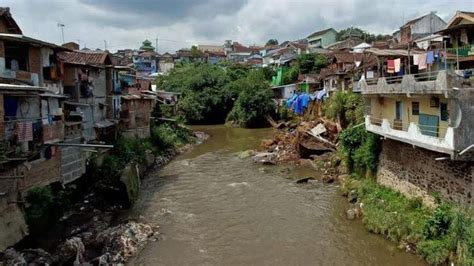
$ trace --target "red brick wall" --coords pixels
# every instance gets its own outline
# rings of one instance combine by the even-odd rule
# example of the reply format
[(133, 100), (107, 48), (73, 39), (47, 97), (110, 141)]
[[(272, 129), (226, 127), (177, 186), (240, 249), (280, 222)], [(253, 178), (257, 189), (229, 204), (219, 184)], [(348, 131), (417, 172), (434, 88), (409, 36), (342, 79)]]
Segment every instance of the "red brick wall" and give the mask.
[(34, 47), (30, 47), (29, 50), (29, 71), (33, 73), (36, 73), (41, 74), (42, 70), (42, 63), (41, 52), (40, 48)]
[(27, 191), (34, 187), (47, 185), (51, 183), (60, 181), (61, 173), (61, 158), (60, 149), (56, 147), (52, 147), (56, 149), (55, 155), (51, 159), (39, 160), (35, 162), (31, 162), (31, 169), (24, 168), (23, 171), (25, 175), (24, 179), (20, 183), (20, 187), (21, 191)]
[(61, 139), (59, 140), (64, 140), (64, 123), (61, 121), (57, 121), (56, 124), (50, 125), (43, 125), (43, 141), (46, 142), (52, 140)]

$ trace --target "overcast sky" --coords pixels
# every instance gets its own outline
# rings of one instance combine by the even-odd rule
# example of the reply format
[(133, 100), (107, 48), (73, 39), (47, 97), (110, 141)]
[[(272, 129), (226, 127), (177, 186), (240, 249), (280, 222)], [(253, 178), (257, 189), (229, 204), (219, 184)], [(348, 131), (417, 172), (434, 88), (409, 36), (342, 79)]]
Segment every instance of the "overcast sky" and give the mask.
[(229, 39), (247, 44), (263, 44), (270, 38), (275, 38), (281, 41), (303, 38), (315, 31), (330, 27), (338, 30), (353, 25), (374, 33), (386, 33), (390, 34), (407, 21), (433, 11), (446, 21), (458, 10), (474, 11), (474, 0), (335, 0), (168, 0), (1, 0), (0, 5), (10, 7), (13, 15), (25, 35), (60, 44), (62, 40), (58, 23), (65, 24), (65, 40), (79, 42), (82, 47), (104, 49), (104, 39), (110, 51), (125, 48), (138, 48), (144, 39), (148, 39), (154, 43), (157, 37), (159, 52), (172, 51), (195, 44), (223, 44), (224, 40)]

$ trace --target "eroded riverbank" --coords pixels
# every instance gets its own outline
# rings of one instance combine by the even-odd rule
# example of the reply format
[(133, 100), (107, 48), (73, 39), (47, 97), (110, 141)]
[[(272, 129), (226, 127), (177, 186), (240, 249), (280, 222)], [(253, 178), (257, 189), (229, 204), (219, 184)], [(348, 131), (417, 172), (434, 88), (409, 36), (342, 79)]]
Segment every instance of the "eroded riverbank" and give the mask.
[(296, 185), (292, 179), (316, 174), (311, 167), (298, 167), (289, 172), (284, 167), (256, 165), (250, 158), (240, 159), (237, 155), (237, 151), (258, 148), (261, 140), (271, 135), (271, 129), (246, 129), (212, 126), (198, 129), (205, 131), (212, 136), (203, 144), (180, 156), (144, 181), (140, 198), (128, 216), (137, 217), (153, 224), (160, 225), (160, 240), (149, 244), (130, 264), (153, 265), (166, 265), (302, 265), (423, 265), (422, 261), (415, 256), (398, 250), (395, 245), (381, 237), (367, 232), (359, 221), (350, 221), (346, 219), (347, 201), (342, 197), (338, 185), (319, 183), (308, 185)]

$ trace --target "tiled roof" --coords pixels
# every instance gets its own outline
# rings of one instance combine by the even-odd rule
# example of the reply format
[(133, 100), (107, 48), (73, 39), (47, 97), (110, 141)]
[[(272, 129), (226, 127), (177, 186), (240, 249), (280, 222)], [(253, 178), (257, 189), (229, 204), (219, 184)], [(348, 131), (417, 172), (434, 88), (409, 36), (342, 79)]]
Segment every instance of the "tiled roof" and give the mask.
[(65, 63), (79, 65), (85, 65), (103, 67), (112, 63), (110, 58), (107, 52), (87, 51), (71, 51), (69, 52), (62, 52), (58, 54), (59, 58), (65, 62)]
[(333, 55), (337, 62), (340, 63), (353, 63), (356, 61), (362, 61), (363, 57), (363, 54), (359, 53), (341, 52), (339, 53), (334, 53)]
[(326, 29), (319, 31), (313, 33), (308, 36), (308, 38), (310, 38), (321, 35), (325, 34), (327, 32), (332, 31), (336, 31), (332, 28), (327, 28), (329, 29)]

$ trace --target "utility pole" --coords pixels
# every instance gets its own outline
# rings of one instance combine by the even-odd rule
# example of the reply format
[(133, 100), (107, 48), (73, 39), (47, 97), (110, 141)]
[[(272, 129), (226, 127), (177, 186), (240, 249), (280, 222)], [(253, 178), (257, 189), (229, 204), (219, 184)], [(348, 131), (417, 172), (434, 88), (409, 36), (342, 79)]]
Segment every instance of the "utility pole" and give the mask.
[(104, 51), (108, 50), (107, 49), (107, 42), (108, 41), (104, 40)]
[(64, 30), (65, 24), (59, 23), (56, 25), (61, 28), (62, 38), (62, 44), (66, 43), (65, 42), (64, 34)]
[(77, 43), (80, 51), (80, 39), (77, 39)]
[(158, 53), (158, 38), (156, 38), (155, 41), (155, 52)]

